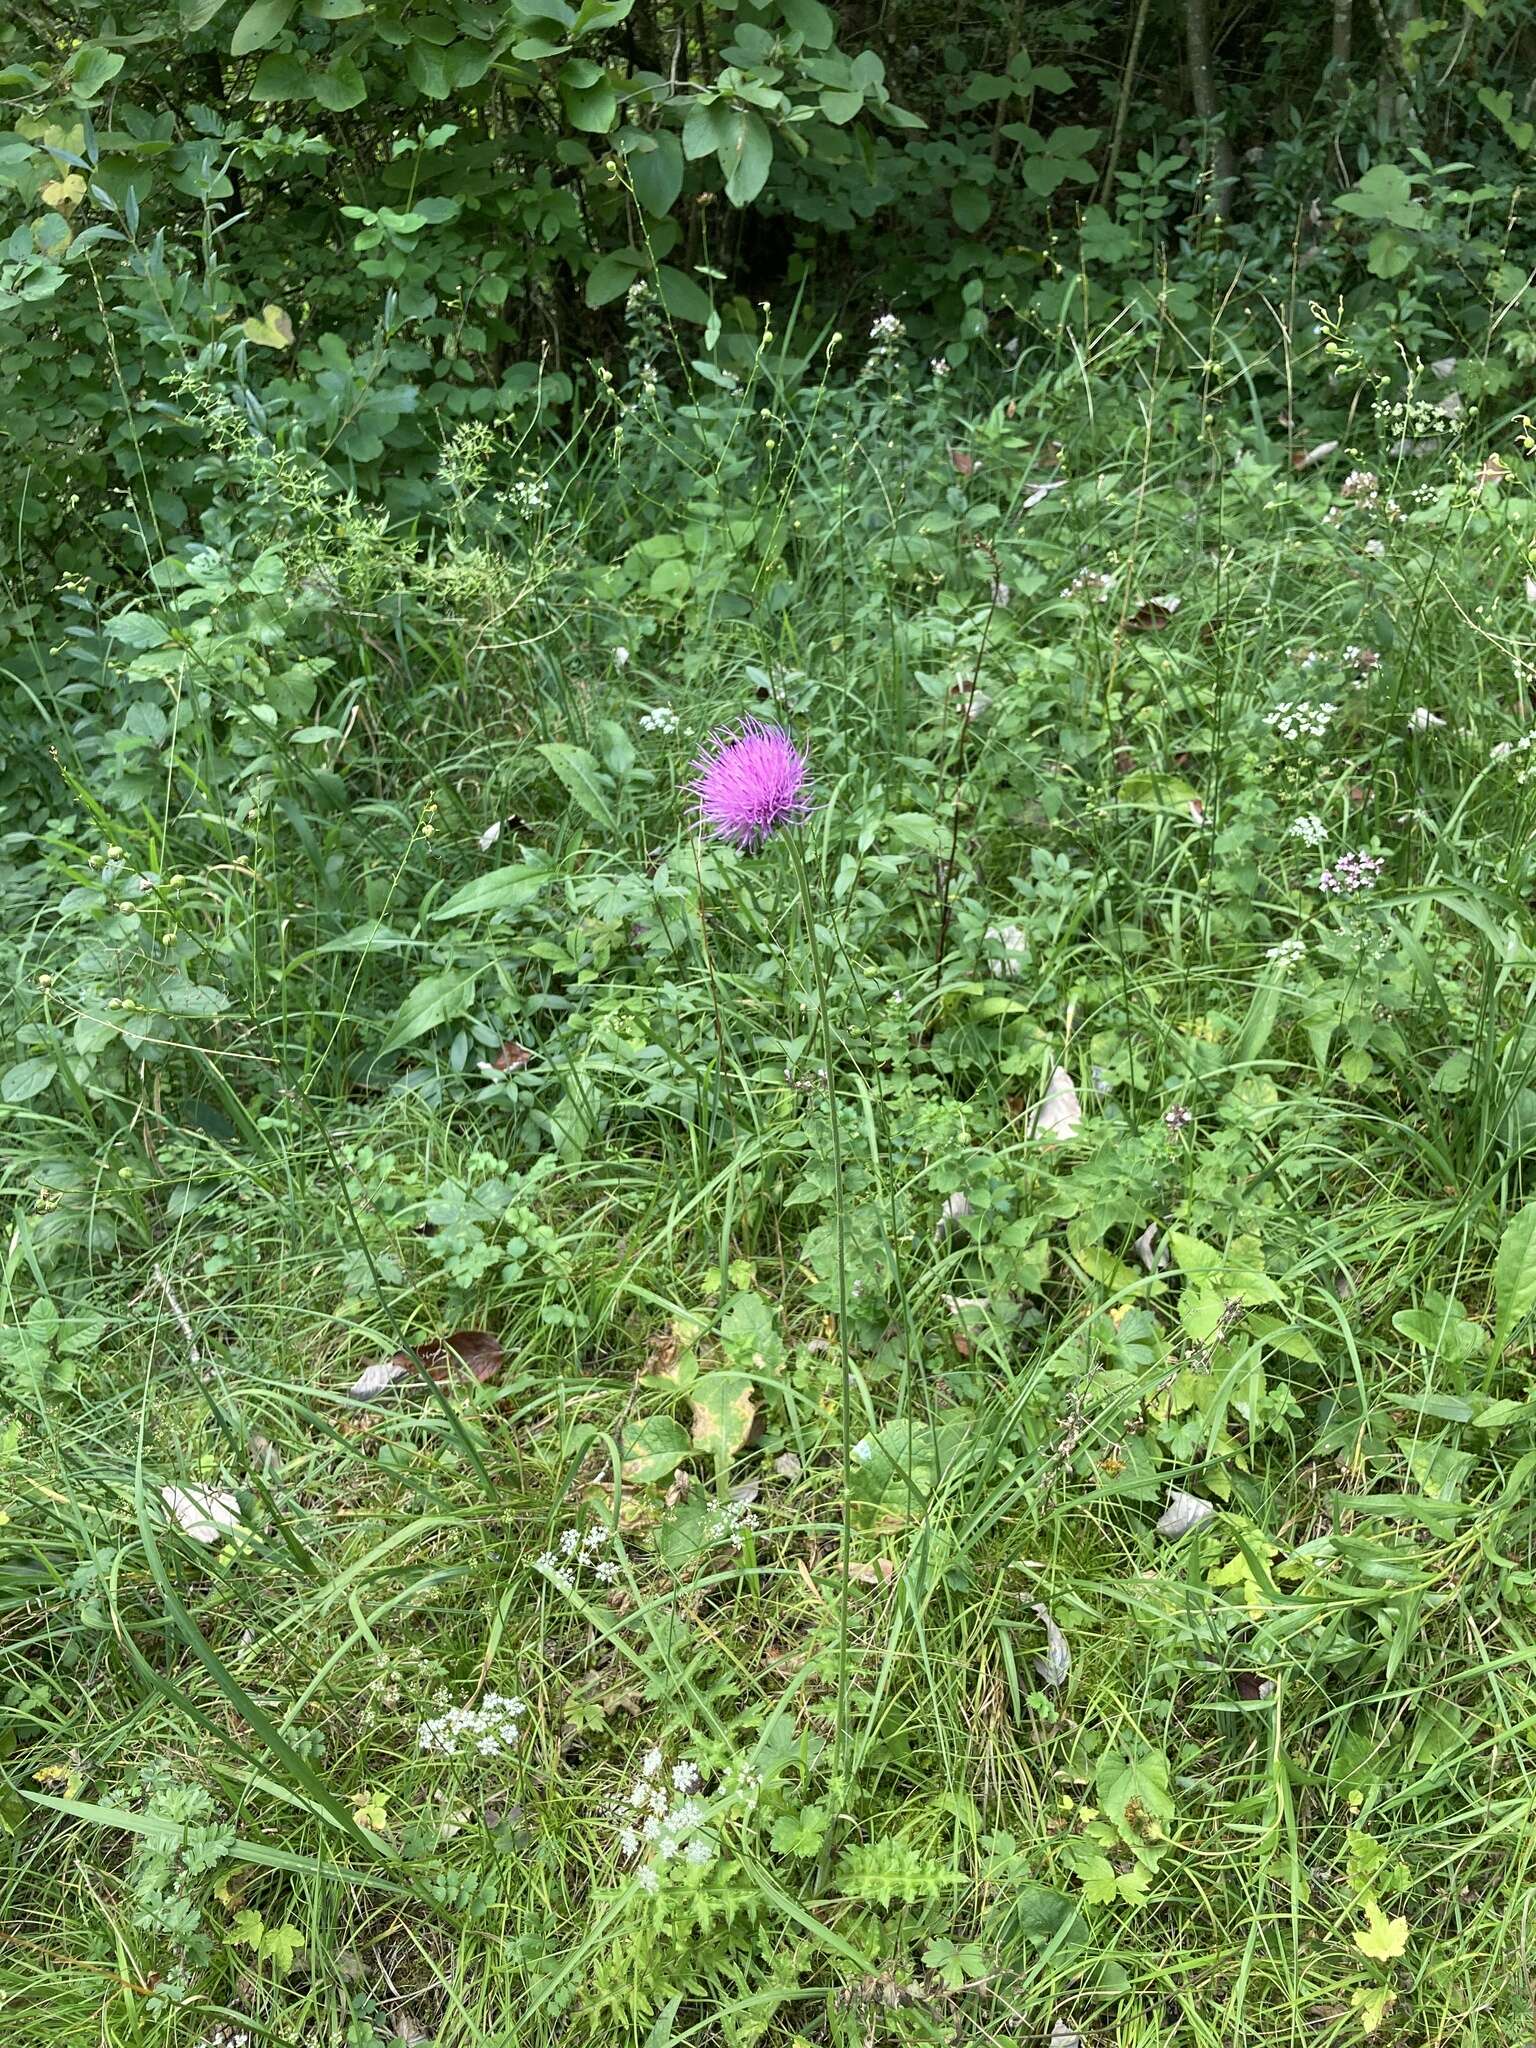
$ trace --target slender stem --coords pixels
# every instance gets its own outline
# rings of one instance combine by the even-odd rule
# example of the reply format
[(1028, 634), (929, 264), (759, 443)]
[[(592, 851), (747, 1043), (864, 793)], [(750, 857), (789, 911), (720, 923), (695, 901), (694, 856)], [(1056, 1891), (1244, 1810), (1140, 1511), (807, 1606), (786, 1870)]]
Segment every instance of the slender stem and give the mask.
[(835, 1756), (836, 1776), (842, 1777), (848, 1743), (849, 1637), (848, 1611), (851, 1562), (851, 1504), (848, 1486), (851, 1452), (851, 1393), (847, 1347), (848, 1299), (842, 1145), (835, 1078), (835, 1043), (832, 1031), (826, 979), (817, 933), (814, 904), (804, 854), (796, 834), (788, 836), (815, 979), (835, 1187), (834, 1218), (836, 1255), (837, 1347), (840, 1398), (841, 1498), (840, 1504), (838, 1598), (839, 1626)]

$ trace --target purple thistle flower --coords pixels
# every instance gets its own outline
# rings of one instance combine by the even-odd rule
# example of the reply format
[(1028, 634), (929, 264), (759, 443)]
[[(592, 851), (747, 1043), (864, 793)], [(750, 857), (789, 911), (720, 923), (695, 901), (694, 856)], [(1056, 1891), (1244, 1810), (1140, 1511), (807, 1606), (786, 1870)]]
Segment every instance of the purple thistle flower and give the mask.
[(699, 820), (717, 836), (749, 852), (762, 844), (780, 827), (803, 820), (811, 808), (807, 761), (783, 729), (747, 717), (736, 727), (713, 732), (693, 764), (694, 779), (689, 786), (697, 799)]

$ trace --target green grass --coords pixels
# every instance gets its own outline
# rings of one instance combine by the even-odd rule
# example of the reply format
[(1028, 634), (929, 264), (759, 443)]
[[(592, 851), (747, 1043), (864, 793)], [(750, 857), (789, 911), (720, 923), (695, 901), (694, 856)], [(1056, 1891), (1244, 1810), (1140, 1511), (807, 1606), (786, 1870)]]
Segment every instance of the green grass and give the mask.
[[(842, 387), (783, 374), (679, 408), (640, 383), (586, 420), (533, 509), (498, 500), (494, 450), (459, 444), (436, 524), (388, 532), (226, 439), (241, 511), (219, 568), (75, 619), (8, 844), (11, 1065), (0, 1079), (9, 1219), (0, 1356), (0, 2011), (23, 2043), (727, 2043), (1090, 2043), (1511, 2042), (1529, 2030), (1533, 1561), (1527, 1176), (1536, 1130), (1528, 753), (1491, 758), (1527, 728), (1526, 482), (1475, 489), (1475, 456), (1355, 447), (1293, 473), (1260, 363), (1218, 385), (1168, 359), (1154, 333), (1060, 354), (1043, 343), (957, 392), (906, 369)], [(687, 762), (709, 726), (771, 705), (810, 749), (820, 804), (798, 841), (743, 861), (690, 831)], [(701, 1861), (668, 1860), (650, 1893), (620, 1851), (621, 1803), (652, 1748), (699, 1771)], [(500, 1374), (435, 1385), (417, 1362), (373, 1402), (347, 1392), (364, 1367), (470, 1327), (500, 1339)], [(505, 1754), (423, 1752), (421, 1724), (494, 1693), (526, 1703)], [(163, 1487), (231, 1494), (240, 1528), (210, 1543), (167, 1519)], [(1332, 437), (1346, 400), (1302, 354), (1292, 404), (1303, 441)], [(539, 1567), (564, 1531), (599, 1526), (608, 1577)], [(1285, 741), (1264, 717), (1298, 698), (1336, 706), (1323, 737)], [(1347, 851), (1381, 858), (1377, 883), (1344, 902), (1316, 882)], [(1058, 1068), (1077, 1092), (1064, 1136), (1035, 1121)], [(1211, 1510), (1182, 1536), (1156, 1530), (1173, 1490)], [(1340, 496), (1354, 463), (1380, 472), (1376, 504)], [(1103, 599), (1059, 596), (1082, 570), (1110, 577)]]

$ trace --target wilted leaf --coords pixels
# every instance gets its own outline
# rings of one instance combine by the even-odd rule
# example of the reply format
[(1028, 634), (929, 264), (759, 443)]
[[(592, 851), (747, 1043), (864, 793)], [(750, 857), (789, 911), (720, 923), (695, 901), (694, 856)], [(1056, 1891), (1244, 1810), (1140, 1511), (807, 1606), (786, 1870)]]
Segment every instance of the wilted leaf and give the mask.
[(347, 1390), (351, 1397), (362, 1400), (373, 1400), (407, 1375), (409, 1368), (393, 1360), (376, 1362), (367, 1366)]
[(232, 1493), (215, 1491), (198, 1485), (168, 1486), (161, 1489), (160, 1498), (168, 1516), (186, 1535), (201, 1543), (212, 1544), (243, 1528), (236, 1498)]
[(1062, 1141), (1070, 1139), (1077, 1133), (1082, 1121), (1081, 1103), (1071, 1077), (1064, 1067), (1056, 1066), (1052, 1071), (1044, 1096), (1035, 1111), (1030, 1127), (1032, 1136), (1046, 1136)]
[(1215, 1513), (1214, 1505), (1207, 1500), (1188, 1492), (1176, 1488), (1170, 1489), (1167, 1507), (1155, 1526), (1158, 1534), (1168, 1538), (1180, 1537)]
[(1045, 1652), (1035, 1657), (1034, 1667), (1038, 1676), (1047, 1687), (1056, 1688), (1064, 1684), (1071, 1670), (1071, 1653), (1066, 1639), (1047, 1606), (1041, 1602), (1034, 1602), (1031, 1609), (1046, 1630), (1047, 1646)]
[(958, 475), (968, 478), (974, 474), (976, 467), (976, 458), (970, 452), (951, 446), (947, 450), (951, 466)]
[(420, 1345), (415, 1358), (405, 1350), (367, 1367), (347, 1391), (354, 1399), (371, 1400), (419, 1371), (416, 1360), (435, 1382), (442, 1386), (466, 1374), (482, 1385), (491, 1382), (500, 1374), (505, 1360), (500, 1340), (489, 1332), (466, 1328), (441, 1339), (430, 1339)]
[(756, 1416), (751, 1382), (742, 1372), (716, 1371), (704, 1374), (692, 1385), (692, 1440), (695, 1448), (725, 1462), (746, 1442)]
[(505, 1072), (519, 1071), (527, 1066), (533, 1057), (532, 1051), (513, 1040), (506, 1040), (490, 1064), (496, 1071)]
[(1171, 622), (1182, 601), (1178, 596), (1169, 594), (1150, 598), (1143, 602), (1127, 620), (1128, 629), (1132, 631), (1157, 631), (1165, 629)]

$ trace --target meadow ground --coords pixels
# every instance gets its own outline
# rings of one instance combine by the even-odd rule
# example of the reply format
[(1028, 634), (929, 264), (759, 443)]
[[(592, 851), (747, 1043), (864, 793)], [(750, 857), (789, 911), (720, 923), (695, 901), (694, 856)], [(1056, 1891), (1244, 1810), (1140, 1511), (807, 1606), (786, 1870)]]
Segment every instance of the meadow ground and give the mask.
[[(956, 389), (891, 343), (860, 379), (697, 384), (686, 403), (637, 374), (553, 461), (496, 485), (474, 431), (450, 444), (430, 547), (247, 445), (213, 393), (204, 416), (243, 523), (66, 635), (38, 730), (63, 790), (9, 846), (12, 1061), (0, 1078), (8, 1230), (0, 1359), (0, 2006), (10, 2044), (235, 2044), (1040, 2044), (1515, 2043), (1531, 2031), (1535, 1217), (1530, 492), (1517, 430), (1473, 448), (1426, 373), (1409, 413), (1342, 405), (1320, 350), (1295, 363), (1286, 430), (1245, 366), (1174, 366), (1155, 330), (1020, 353)], [(751, 714), (789, 729), (815, 778), (812, 815), (746, 855), (694, 829), (687, 784), (706, 733)]]

